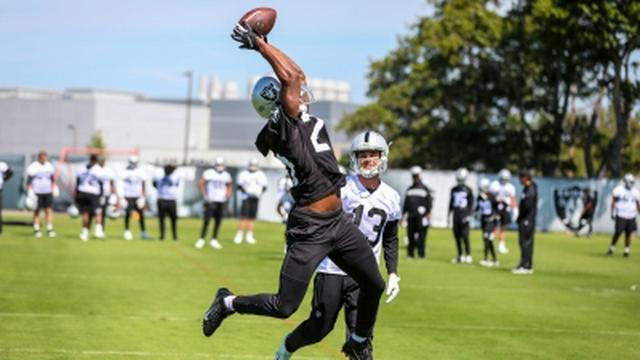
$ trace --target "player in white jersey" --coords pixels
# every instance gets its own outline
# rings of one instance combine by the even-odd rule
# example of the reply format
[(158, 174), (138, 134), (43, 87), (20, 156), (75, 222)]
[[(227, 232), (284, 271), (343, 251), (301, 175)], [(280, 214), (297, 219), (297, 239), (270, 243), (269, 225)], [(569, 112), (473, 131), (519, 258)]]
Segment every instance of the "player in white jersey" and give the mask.
[(498, 241), (498, 252), (505, 254), (509, 252), (506, 246), (506, 228), (513, 220), (517, 218), (518, 207), (517, 205), (515, 188), (510, 181), (511, 179), (511, 172), (507, 169), (503, 169), (498, 174), (499, 180), (491, 182), (490, 187), (496, 198), (497, 202), (497, 213), (498, 225), (496, 229)]
[(611, 215), (615, 222), (615, 230), (613, 235), (611, 244), (606, 255), (613, 255), (614, 250), (619, 237), (623, 231), (625, 234), (625, 243), (624, 256), (628, 257), (630, 253), (630, 246), (634, 233), (637, 229), (637, 225), (636, 218), (640, 209), (640, 192), (634, 187), (635, 181), (634, 176), (630, 174), (626, 174), (623, 179), (623, 183), (615, 187), (613, 191), (613, 197), (611, 205)]
[(9, 167), (7, 163), (0, 161), (0, 234), (1, 236), (3, 230), (2, 209), (2, 196), (4, 183), (11, 178), (13, 174), (13, 170)]
[(146, 176), (142, 170), (138, 167), (138, 159), (135, 155), (129, 158), (129, 163), (126, 169), (122, 175), (124, 195), (127, 203), (125, 213), (125, 225), (124, 240), (131, 240), (133, 236), (129, 226), (130, 218), (133, 211), (138, 212), (141, 231), (141, 237), (144, 241), (150, 238), (145, 230), (144, 215), (144, 210), (146, 207), (146, 186), (145, 184)]
[(230, 174), (226, 171), (223, 158), (216, 158), (214, 168), (205, 170), (201, 178), (198, 183), (198, 187), (204, 199), (203, 224), (201, 231), (200, 236), (195, 245), (196, 248), (202, 248), (206, 244), (205, 238), (209, 223), (212, 217), (214, 221), (212, 237), (209, 245), (215, 249), (221, 249), (222, 247), (217, 239), (223, 216), (228, 201), (232, 194), (232, 179)]
[(91, 224), (91, 220), (95, 215), (96, 221), (94, 232), (94, 236), (100, 239), (104, 239), (104, 232), (102, 226), (102, 208), (100, 202), (103, 194), (102, 169), (97, 163), (98, 162), (97, 155), (92, 154), (89, 159), (89, 163), (78, 170), (76, 179), (75, 198), (76, 205), (82, 217), (82, 229), (80, 235), (82, 241), (89, 241), (89, 231)]
[(165, 234), (165, 220), (168, 216), (171, 222), (172, 237), (174, 241), (178, 241), (177, 228), (177, 198), (180, 182), (180, 178), (175, 172), (176, 166), (170, 164), (165, 166), (163, 176), (160, 176), (154, 180), (153, 184), (157, 191), (157, 203), (160, 235), (159, 240), (164, 240)]
[(293, 186), (293, 181), (289, 175), (287, 174), (279, 180), (278, 185), (278, 202), (276, 208), (276, 210), (282, 218), (283, 223), (286, 224), (288, 217), (288, 215), (295, 203), (295, 202), (291, 193), (291, 189)]
[(106, 164), (106, 158), (103, 156), (98, 156), (98, 164), (101, 168), (101, 179), (103, 187), (103, 194), (100, 202), (102, 210), (102, 225), (103, 231), (106, 227), (106, 217), (118, 217), (118, 212), (117, 210), (119, 205), (115, 183), (115, 174), (112, 168), (108, 167)]
[[(401, 217), (400, 198), (399, 194), (379, 178), (379, 174), (385, 171), (387, 166), (388, 146), (384, 138), (374, 131), (365, 131), (354, 138), (350, 151), (352, 168), (356, 175), (348, 176), (346, 184), (341, 190), (341, 198), (344, 211), (353, 215), (353, 221), (367, 238), (378, 262), (383, 248), (385, 262), (389, 278), (386, 303), (390, 303), (399, 293), (399, 277), (397, 273), (398, 251), (398, 223)], [(291, 333), (286, 336), (276, 354), (276, 359), (281, 360), (290, 359), (293, 353), (302, 347), (319, 342), (333, 329), (341, 308), (345, 308), (346, 335), (348, 340), (354, 332), (359, 292), (358, 284), (327, 257), (319, 265), (314, 282), (314, 292), (310, 316)]]
[(46, 215), (47, 231), (49, 237), (55, 237), (55, 232), (53, 228), (53, 214), (52, 207), (54, 194), (58, 191), (54, 174), (54, 169), (52, 165), (48, 160), (48, 155), (45, 151), (38, 152), (38, 160), (29, 165), (27, 169), (27, 195), (29, 199), (33, 199), (32, 201), (36, 202), (33, 217), (34, 237), (41, 237), (39, 213), (43, 209)]
[(241, 202), (240, 219), (238, 230), (234, 238), (234, 243), (238, 244), (242, 243), (245, 231), (246, 233), (246, 242), (252, 245), (256, 243), (253, 233), (254, 224), (257, 214), (260, 196), (267, 190), (267, 180), (266, 175), (262, 171), (258, 169), (258, 163), (257, 159), (251, 159), (247, 170), (240, 172), (237, 178), (237, 186), (240, 193)]

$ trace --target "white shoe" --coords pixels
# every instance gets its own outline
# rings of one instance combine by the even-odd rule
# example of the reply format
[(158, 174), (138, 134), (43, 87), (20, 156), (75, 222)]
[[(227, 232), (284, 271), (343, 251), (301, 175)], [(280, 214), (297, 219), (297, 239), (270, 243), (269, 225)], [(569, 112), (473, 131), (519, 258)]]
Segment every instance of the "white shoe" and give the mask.
[(473, 263), (472, 258), (472, 256), (471, 255), (467, 255), (462, 258), (464, 258), (464, 262), (467, 264), (471, 264)]
[(484, 259), (479, 262), (480, 265), (485, 267), (489, 267), (493, 264), (492, 263)]
[(218, 250), (222, 248), (221, 244), (216, 240), (218, 239), (212, 239), (210, 242), (210, 246), (215, 249), (219, 249)]
[(102, 227), (100, 227), (96, 226), (94, 230), (94, 236), (99, 239), (103, 239), (105, 238), (105, 234)]
[(79, 236), (80, 240), (84, 241), (88, 241), (89, 239), (89, 234), (88, 230), (84, 229), (83, 229), (80, 234)]
[(205, 241), (205, 240), (201, 238), (199, 239), (198, 239), (194, 246), (198, 249), (200, 249), (204, 247), (206, 242)]
[(493, 267), (499, 267), (499, 261), (495, 260), (497, 261), (493, 261), (492, 264)]
[(56, 236), (56, 235), (55, 231), (51, 230), (49, 230), (47, 231), (48, 237), (53, 238), (57, 237)]
[(462, 263), (463, 261), (464, 256), (459, 256), (461, 257), (454, 257), (451, 261), (451, 263), (456, 264)]
[(498, 251), (502, 254), (507, 254), (509, 251), (506, 246), (505, 243), (506, 242), (501, 241), (500, 243), (499, 241)]
[(513, 275), (514, 274), (519, 274), (517, 275), (524, 274), (532, 274), (534, 273), (533, 269), (528, 269), (520, 267), (512, 270)]
[(246, 241), (247, 243), (252, 245), (257, 243), (256, 242), (256, 241), (254, 237), (250, 234), (248, 236), (247, 234)]
[(34, 231), (34, 237), (38, 238), (42, 238), (43, 235), (41, 231)]
[(243, 233), (241, 232), (237, 232), (234, 238), (234, 243), (237, 244), (241, 244), (243, 239)]
[(132, 240), (133, 236), (131, 231), (129, 230), (125, 230), (123, 237), (124, 237), (124, 240)]

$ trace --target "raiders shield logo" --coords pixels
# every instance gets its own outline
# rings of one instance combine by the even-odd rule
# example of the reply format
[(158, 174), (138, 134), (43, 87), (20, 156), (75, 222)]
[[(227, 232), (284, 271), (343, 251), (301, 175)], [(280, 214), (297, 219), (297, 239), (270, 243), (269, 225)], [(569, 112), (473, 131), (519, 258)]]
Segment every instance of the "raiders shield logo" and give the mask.
[(567, 188), (554, 190), (554, 206), (558, 217), (568, 229), (574, 231), (579, 229), (583, 220), (591, 221), (594, 213), (597, 196), (597, 191), (592, 191), (588, 188), (581, 188), (575, 185)]

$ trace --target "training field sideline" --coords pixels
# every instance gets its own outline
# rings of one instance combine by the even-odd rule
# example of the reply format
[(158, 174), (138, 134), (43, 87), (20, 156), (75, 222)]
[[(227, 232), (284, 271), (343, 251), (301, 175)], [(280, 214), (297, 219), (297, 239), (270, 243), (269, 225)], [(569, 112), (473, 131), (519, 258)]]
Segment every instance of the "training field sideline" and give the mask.
[[(231, 316), (211, 339), (201, 335), (201, 318), (218, 286), (227, 286), (236, 293), (275, 292), (283, 250), (283, 224), (257, 223), (255, 233), (258, 245), (233, 245), (232, 240), (237, 222), (233, 220), (223, 222), (220, 239), (223, 250), (193, 248), (201, 222), (196, 219), (181, 219), (179, 223), (179, 241), (122, 241), (122, 220), (106, 224), (107, 241), (94, 240), (84, 243), (79, 240), (80, 220), (59, 215), (55, 220), (58, 237), (34, 239), (30, 227), (6, 226), (0, 241), (0, 359), (272, 359), (284, 335), (308, 315), (310, 291), (296, 314), (287, 320), (237, 315)], [(381, 304), (374, 339), (375, 359), (640, 359), (640, 244), (632, 244), (631, 258), (623, 259), (620, 245), (614, 257), (604, 257), (609, 241), (609, 235), (597, 235), (590, 240), (559, 233), (537, 233), (534, 254), (535, 275), (512, 275), (509, 270), (518, 263), (519, 251), (515, 232), (508, 235), (509, 254), (500, 256), (500, 268), (484, 268), (477, 265), (482, 250), (480, 233), (475, 231), (471, 234), (474, 265), (450, 264), (455, 251), (450, 230), (431, 229), (428, 236), (429, 260), (407, 260), (402, 241), (399, 270), (401, 293), (392, 304)], [(344, 335), (341, 317), (339, 325), (323, 342), (295, 353), (294, 359), (343, 359), (340, 350)], [(152, 237), (158, 233), (156, 218), (147, 223)], [(136, 221), (132, 223), (135, 236), (139, 233)], [(5, 220), (17, 218), (7, 215)]]

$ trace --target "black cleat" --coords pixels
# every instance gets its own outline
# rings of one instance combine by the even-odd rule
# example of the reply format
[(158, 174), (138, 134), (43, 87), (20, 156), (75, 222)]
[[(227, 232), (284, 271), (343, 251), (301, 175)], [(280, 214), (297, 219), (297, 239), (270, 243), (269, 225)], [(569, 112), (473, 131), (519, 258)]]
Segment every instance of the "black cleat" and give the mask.
[(629, 257), (630, 253), (629, 255), (629, 252), (624, 252), (623, 255), (625, 257)]
[(235, 312), (227, 309), (224, 302), (224, 298), (233, 294), (228, 288), (219, 288), (211, 305), (204, 314), (202, 324), (202, 331), (205, 336), (210, 337), (218, 328), (226, 317), (234, 313)]
[(611, 256), (613, 255), (613, 251), (610, 249), (609, 249), (606, 254), (606, 256)]
[(372, 350), (372, 346), (369, 338), (362, 343), (360, 343), (351, 338), (349, 340), (345, 342), (342, 348), (342, 352), (351, 360), (373, 360)]

